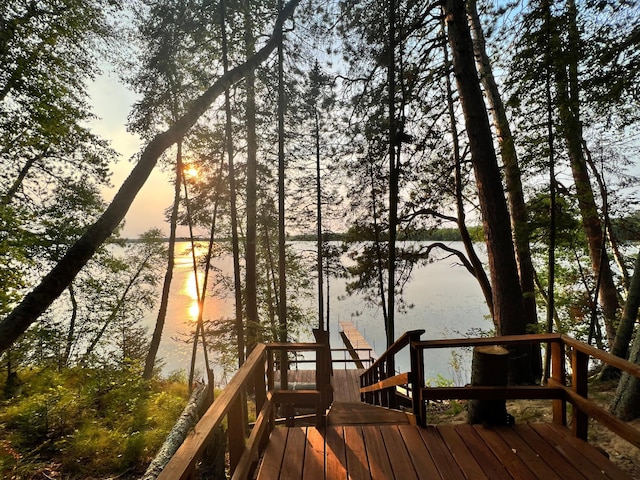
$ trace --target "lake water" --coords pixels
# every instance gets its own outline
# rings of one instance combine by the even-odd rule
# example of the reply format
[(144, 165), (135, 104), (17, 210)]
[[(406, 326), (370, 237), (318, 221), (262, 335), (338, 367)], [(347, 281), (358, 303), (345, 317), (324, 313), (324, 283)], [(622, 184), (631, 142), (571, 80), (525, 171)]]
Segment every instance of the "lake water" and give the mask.
[[(489, 313), (478, 283), (453, 257), (416, 267), (404, 293), (406, 302), (414, 306), (405, 313), (396, 313), (396, 337), (409, 330), (424, 329), (423, 339), (452, 338), (467, 336), (473, 331), (492, 329), (492, 324), (488, 317)], [(165, 328), (158, 356), (164, 360), (164, 374), (181, 369), (188, 370), (191, 356), (191, 346), (179, 340), (186, 333), (192, 331), (197, 313), (195, 281), (188, 242), (180, 242), (176, 249), (176, 262)], [(383, 319), (380, 309), (367, 307), (361, 297), (345, 295), (345, 279), (330, 278), (331, 293), (330, 322), (331, 344), (333, 348), (344, 348), (339, 334), (338, 321), (351, 319), (378, 355), (383, 352), (386, 344)], [(447, 349), (427, 351), (425, 355), (425, 376), (436, 382), (439, 376), (453, 380), (458, 384), (468, 383), (470, 353), (462, 350), (456, 354)], [(232, 317), (234, 309), (234, 298), (215, 298), (208, 294), (205, 302), (204, 318)], [(217, 260), (215, 265), (225, 273), (232, 273), (232, 259), (228, 256)], [(313, 252), (316, 245), (312, 242), (293, 242), (294, 247), (303, 251)], [(143, 321), (151, 333), (157, 314), (154, 310)], [(397, 367), (402, 371), (406, 371), (409, 365), (408, 356), (398, 358)], [(213, 362), (216, 373), (216, 383), (224, 384), (226, 380), (215, 366), (215, 358)], [(462, 249), (461, 242), (451, 242), (450, 246)], [(200, 357), (198, 370), (205, 371)], [(310, 331), (308, 336), (299, 340), (306, 341), (312, 338)], [(311, 300), (310, 307), (316, 304), (318, 300)], [(338, 364), (333, 368), (343, 368)]]

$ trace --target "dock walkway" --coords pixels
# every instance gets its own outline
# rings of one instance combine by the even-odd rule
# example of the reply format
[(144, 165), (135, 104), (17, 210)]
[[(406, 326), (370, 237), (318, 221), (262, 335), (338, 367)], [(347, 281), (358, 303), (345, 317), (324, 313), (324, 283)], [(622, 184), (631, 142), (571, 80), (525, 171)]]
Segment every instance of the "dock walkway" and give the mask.
[(339, 324), (341, 337), (352, 358), (355, 362), (356, 368), (363, 369), (365, 364), (369, 365), (374, 355), (374, 351), (367, 341), (351, 321), (340, 321)]

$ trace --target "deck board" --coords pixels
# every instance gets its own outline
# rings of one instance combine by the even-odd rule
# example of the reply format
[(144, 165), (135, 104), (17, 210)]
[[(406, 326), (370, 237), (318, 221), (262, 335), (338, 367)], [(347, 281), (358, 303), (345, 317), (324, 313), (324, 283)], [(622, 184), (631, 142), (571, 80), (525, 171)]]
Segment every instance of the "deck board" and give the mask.
[(411, 423), (409, 416), (404, 412), (366, 404), (353, 402), (334, 402), (329, 411), (327, 417), (327, 423), (330, 425), (362, 425), (401, 424), (407, 424)]
[(417, 480), (418, 478), (406, 446), (400, 433), (397, 426), (380, 429), (390, 461), (394, 478), (401, 478), (405, 480)]
[(476, 480), (490, 480), (463, 440), (459, 435), (454, 425), (441, 425), (436, 427), (441, 436), (455, 460), (457, 464), (463, 472), (466, 477)]
[(307, 428), (306, 435), (306, 444), (304, 457), (303, 478), (310, 480), (324, 480), (325, 460), (325, 439), (321, 432), (314, 428)]
[(325, 434), (326, 444), (325, 448), (326, 456), (326, 479), (346, 480), (347, 476), (346, 465), (346, 458), (344, 436), (344, 431), (342, 426), (334, 427), (328, 426)]
[(367, 454), (361, 429), (360, 427), (344, 427), (344, 435), (346, 455), (346, 465), (348, 476), (350, 480), (358, 480), (371, 479), (371, 475), (368, 462)]
[(288, 434), (285, 452), (279, 477), (274, 477), (283, 480), (299, 480), (302, 476), (305, 455), (306, 437), (305, 427), (291, 427)]
[(388, 454), (380, 431), (378, 427), (373, 425), (367, 425), (362, 427), (363, 436), (370, 468), (372, 480), (384, 480), (394, 478)]
[(506, 443), (504, 439), (493, 430), (475, 424), (472, 428), (485, 444), (494, 454), (498, 458), (510, 477), (520, 480), (535, 480), (536, 478), (520, 457), (515, 449)]
[(421, 427), (407, 424), (401, 425), (383, 424), (379, 425), (361, 425), (329, 426), (324, 429), (313, 427), (278, 427), (274, 429), (257, 475), (258, 480), (290, 479), (307, 480), (361, 480), (365, 479), (400, 480), (428, 479), (465, 480), (487, 478), (493, 480), (549, 480), (555, 478), (566, 480), (598, 479), (631, 480), (630, 476), (620, 470), (595, 448), (572, 436), (567, 428), (550, 424), (528, 424), (500, 427), (486, 427), (478, 425), (445, 425)]
[(463, 439), (464, 443), (468, 446), (469, 450), (481, 467), (486, 475), (489, 479), (502, 478), (507, 478), (511, 476), (506, 467), (479, 435), (472, 425), (464, 424), (466, 425), (457, 425), (455, 428), (456, 433)]

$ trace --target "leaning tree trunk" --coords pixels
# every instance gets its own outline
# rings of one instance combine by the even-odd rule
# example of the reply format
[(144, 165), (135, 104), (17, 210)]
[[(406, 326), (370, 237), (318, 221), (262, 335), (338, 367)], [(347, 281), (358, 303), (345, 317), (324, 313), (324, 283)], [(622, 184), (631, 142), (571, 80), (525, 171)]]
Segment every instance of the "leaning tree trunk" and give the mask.
[[(464, 0), (446, 0), (445, 5), (445, 13), (451, 47), (453, 54), (453, 67), (464, 115), (473, 166), (476, 180), (486, 242), (492, 288), (495, 321), (499, 326), (499, 334), (504, 335), (524, 334), (526, 330), (522, 297), (510, 225), (510, 220), (505, 199), (489, 121), (475, 65), (472, 42), (466, 16)], [(529, 355), (521, 351), (514, 351), (510, 365), (510, 382), (515, 383), (534, 383)]]
[[(486, 96), (489, 101), (500, 148), (501, 157), (505, 174), (505, 180), (516, 255), (523, 298), (525, 321), (528, 331), (533, 332), (537, 331), (537, 312), (535, 296), (534, 268), (532, 260), (527, 226), (528, 222), (526, 207), (521, 179), (521, 173), (514, 141), (504, 105), (495, 80), (491, 63), (486, 51), (485, 40), (476, 6), (476, 0), (469, 0), (467, 8), (471, 23), (476, 60)], [(539, 347), (536, 353), (532, 351), (532, 367), (536, 376), (540, 377), (542, 370), (541, 356)]]
[(604, 316), (608, 340), (612, 345), (615, 335), (615, 324), (619, 308), (617, 292), (604, 242), (602, 224), (599, 216), (583, 150), (583, 136), (580, 112), (578, 69), (578, 45), (580, 41), (578, 28), (576, 22), (576, 9), (574, 0), (569, 0), (568, 5), (568, 33), (567, 52), (557, 57), (568, 59), (567, 63), (558, 65), (556, 69), (557, 93), (557, 101), (561, 124), (561, 130), (566, 142), (580, 211), (587, 240), (592, 269), (596, 278), (600, 278), (599, 296)]
[[(640, 417), (640, 378), (631, 375), (625, 372), (622, 375), (610, 408), (611, 412), (623, 420), (628, 421)], [(629, 361), (640, 366), (640, 335), (636, 335), (630, 352)]]
[(184, 441), (189, 433), (193, 430), (200, 417), (211, 402), (209, 392), (213, 392), (213, 385), (198, 384), (194, 389), (187, 404), (156, 455), (149, 465), (141, 480), (152, 480), (156, 479)]
[(171, 213), (170, 222), (170, 232), (168, 249), (167, 268), (164, 279), (160, 304), (155, 326), (150, 345), (145, 361), (145, 366), (143, 374), (143, 378), (147, 380), (151, 379), (164, 328), (168, 306), (170, 290), (173, 276), (176, 235), (180, 198), (180, 193), (182, 177), (182, 162), (181, 147), (176, 154), (176, 169), (174, 191), (174, 200)]
[[(636, 261), (632, 276), (630, 281), (627, 299), (625, 303), (621, 319), (616, 332), (614, 344), (611, 349), (611, 353), (621, 358), (626, 358), (633, 335), (634, 328), (637, 321), (640, 304), (640, 252), (636, 256)], [(618, 374), (618, 369), (607, 364), (601, 373), (600, 378), (604, 380), (615, 378)]]
[[(457, 220), (458, 228), (470, 262), (473, 268), (474, 275), (480, 286), (490, 313), (493, 319), (493, 296), (490, 282), (487, 276), (483, 265), (477, 254), (470, 234), (466, 224), (466, 216), (463, 192), (462, 169), (462, 160), (460, 150), (459, 134), (456, 119), (452, 85), (449, 73), (451, 69), (449, 57), (449, 52), (445, 42), (443, 45), (443, 55), (446, 75), (445, 76), (445, 81), (447, 96), (447, 105), (452, 137), (452, 148), (454, 164), (454, 176)], [(446, 29), (444, 19), (441, 19), (441, 26), (443, 33)]]
[(154, 137), (143, 151), (138, 162), (100, 218), (70, 247), (65, 255), (58, 263), (9, 315), (0, 322), (0, 353), (7, 350), (68, 286), (97, 250), (119, 225), (137, 194), (144, 184), (164, 151), (182, 138), (205, 112), (217, 97), (227, 88), (245, 77), (247, 73), (266, 60), (278, 43), (281, 35), (283, 23), (293, 12), (301, 0), (291, 0), (280, 13), (272, 35), (266, 43), (252, 58), (225, 74), (193, 102), (185, 114), (164, 132)]

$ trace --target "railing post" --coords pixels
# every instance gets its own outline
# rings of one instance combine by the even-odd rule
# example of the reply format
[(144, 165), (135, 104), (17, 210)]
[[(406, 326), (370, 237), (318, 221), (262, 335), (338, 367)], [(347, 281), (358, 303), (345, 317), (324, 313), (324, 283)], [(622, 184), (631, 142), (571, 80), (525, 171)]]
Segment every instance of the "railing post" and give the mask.
[[(565, 386), (566, 382), (565, 355), (565, 347), (564, 343), (561, 339), (559, 340), (549, 342), (549, 346), (551, 353), (551, 378), (560, 385)], [(566, 398), (556, 400), (552, 400), (553, 422), (566, 427)]]
[(410, 363), (411, 369), (410, 376), (413, 412), (419, 426), (426, 426), (426, 410), (421, 389), (425, 386), (424, 377), (423, 350), (415, 347), (413, 342), (420, 340), (421, 333), (411, 334), (410, 341)]
[(242, 402), (246, 399), (244, 392), (241, 392), (233, 403), (227, 415), (228, 429), (229, 454), (230, 472), (234, 472), (245, 448), (245, 434), (248, 424), (244, 414), (246, 410), (243, 406)]
[[(586, 399), (588, 395), (588, 362), (589, 356), (576, 348), (572, 348), (572, 367), (573, 373), (572, 384), (572, 388), (575, 393)], [(586, 441), (588, 433), (588, 422), (589, 418), (587, 414), (579, 409), (576, 405), (573, 405), (572, 413), (572, 430), (574, 435), (579, 438)]]
[(260, 412), (266, 400), (266, 393), (265, 370), (267, 364), (266, 359), (269, 355), (266, 350), (261, 364), (257, 365), (253, 377), (253, 381), (255, 402), (256, 414)]

